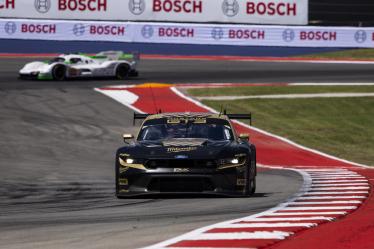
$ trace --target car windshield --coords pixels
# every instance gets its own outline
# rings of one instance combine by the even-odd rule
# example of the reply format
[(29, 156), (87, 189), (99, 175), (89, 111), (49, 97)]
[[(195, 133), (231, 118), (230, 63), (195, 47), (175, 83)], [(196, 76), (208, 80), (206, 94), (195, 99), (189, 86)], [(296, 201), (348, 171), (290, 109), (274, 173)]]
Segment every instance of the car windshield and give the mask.
[(56, 57), (52, 59), (49, 61), (49, 65), (50, 64), (57, 62), (63, 62), (66, 60), (64, 58), (60, 57)]
[(219, 141), (220, 140), (233, 140), (233, 133), (230, 126), (225, 124), (203, 123), (198, 123), (186, 122), (188, 123), (169, 124), (171, 123), (160, 124), (156, 124), (144, 125), (141, 130), (138, 137), (138, 141), (151, 141), (163, 139), (180, 138), (200, 138)]

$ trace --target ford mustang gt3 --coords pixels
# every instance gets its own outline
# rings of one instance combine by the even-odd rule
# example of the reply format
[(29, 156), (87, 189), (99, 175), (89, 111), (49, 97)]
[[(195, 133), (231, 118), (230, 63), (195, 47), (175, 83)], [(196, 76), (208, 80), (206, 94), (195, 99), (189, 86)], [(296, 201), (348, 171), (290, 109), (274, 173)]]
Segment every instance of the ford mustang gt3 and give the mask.
[(251, 119), (251, 114), (239, 114), (183, 113), (161, 113), (159, 114), (134, 114), (134, 119), (144, 119), (136, 138), (130, 134), (123, 134), (125, 145), (117, 150), (115, 161), (115, 173), (116, 195), (119, 198), (145, 194), (174, 193), (189, 193), (214, 194), (240, 196), (251, 196), (256, 190), (256, 148), (249, 140), (248, 134), (237, 134), (230, 119)]

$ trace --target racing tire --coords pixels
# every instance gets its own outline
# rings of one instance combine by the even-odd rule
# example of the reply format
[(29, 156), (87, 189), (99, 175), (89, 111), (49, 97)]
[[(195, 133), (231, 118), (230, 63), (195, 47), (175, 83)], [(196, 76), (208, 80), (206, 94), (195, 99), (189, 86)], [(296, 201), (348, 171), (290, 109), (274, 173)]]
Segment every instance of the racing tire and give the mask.
[(126, 78), (127, 77), (128, 77), (130, 69), (128, 65), (126, 64), (121, 64), (117, 66), (115, 76), (117, 79), (122, 80)]
[(121, 198), (119, 195), (119, 166), (117, 162), (116, 161), (115, 168), (115, 195), (118, 199), (122, 199)]
[(57, 65), (52, 68), (52, 75), (53, 79), (57, 81), (61, 81), (65, 80), (66, 76), (66, 67), (63, 65)]
[(252, 162), (247, 171), (246, 188), (246, 194), (244, 194), (248, 197), (252, 196), (255, 193), (256, 189), (256, 173), (257, 175), (256, 164)]

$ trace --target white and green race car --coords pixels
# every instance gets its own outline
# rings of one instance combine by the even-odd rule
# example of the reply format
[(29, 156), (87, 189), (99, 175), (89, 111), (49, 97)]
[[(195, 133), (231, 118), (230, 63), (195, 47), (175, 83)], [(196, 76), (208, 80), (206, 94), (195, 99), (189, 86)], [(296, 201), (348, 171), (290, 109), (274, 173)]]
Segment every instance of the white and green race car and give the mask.
[(64, 54), (45, 62), (39, 61), (28, 63), (19, 71), (20, 78), (25, 79), (52, 80), (61, 81), (66, 79), (75, 78), (106, 77), (115, 77), (118, 79), (124, 79), (128, 77), (134, 77), (138, 76), (138, 72), (136, 68), (139, 58), (138, 54), (126, 54), (120, 51), (105, 51), (92, 56), (84, 54)]

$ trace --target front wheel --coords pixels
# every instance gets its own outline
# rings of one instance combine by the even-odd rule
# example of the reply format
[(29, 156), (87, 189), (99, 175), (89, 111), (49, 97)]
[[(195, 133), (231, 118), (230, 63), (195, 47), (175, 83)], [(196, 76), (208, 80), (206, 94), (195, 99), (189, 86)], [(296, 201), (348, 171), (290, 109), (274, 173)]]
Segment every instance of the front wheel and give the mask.
[(253, 177), (253, 179), (250, 179), (247, 185), (247, 196), (251, 196), (255, 193), (256, 189), (256, 177)]
[(246, 191), (246, 196), (251, 196), (255, 193), (256, 189), (256, 164), (252, 162), (248, 170), (247, 171)]
[(121, 64), (117, 66), (116, 73), (115, 75), (117, 79), (121, 80), (126, 78), (128, 76), (129, 72), (129, 66), (125, 64)]
[(65, 79), (66, 77), (66, 67), (62, 65), (57, 65), (53, 67), (52, 72), (52, 76), (54, 80), (61, 81)]

